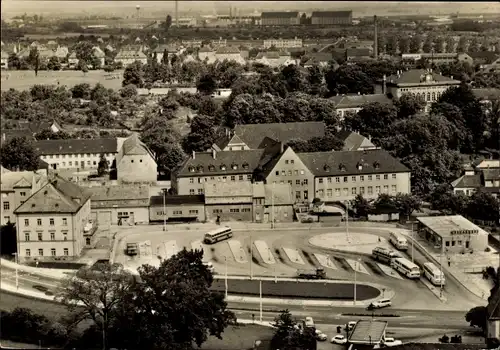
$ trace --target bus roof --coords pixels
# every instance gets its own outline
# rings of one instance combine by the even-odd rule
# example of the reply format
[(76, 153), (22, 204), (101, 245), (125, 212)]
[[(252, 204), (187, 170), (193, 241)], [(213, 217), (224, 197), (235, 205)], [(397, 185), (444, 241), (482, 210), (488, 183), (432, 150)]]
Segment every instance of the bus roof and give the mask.
[(225, 227), (219, 227), (221, 228), (214, 229), (208, 232), (207, 233), (207, 234), (212, 235), (217, 234), (221, 232), (227, 231), (228, 229), (230, 230), (231, 228), (227, 226), (223, 226)]
[(428, 267), (430, 269), (438, 269), (438, 268), (434, 263), (430, 262), (427, 262), (423, 264), (424, 267)]
[(399, 257), (401, 258), (397, 258), (393, 260), (398, 261), (408, 266), (409, 267), (418, 267), (418, 265), (405, 258)]

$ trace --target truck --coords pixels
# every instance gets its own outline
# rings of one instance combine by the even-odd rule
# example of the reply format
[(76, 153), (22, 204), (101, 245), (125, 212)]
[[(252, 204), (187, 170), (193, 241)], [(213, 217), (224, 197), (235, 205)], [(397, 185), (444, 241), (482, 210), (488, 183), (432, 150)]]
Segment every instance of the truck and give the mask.
[(297, 277), (301, 279), (324, 279), (326, 278), (326, 274), (323, 268), (316, 268), (318, 269), (306, 270), (298, 270), (297, 273)]
[(126, 255), (130, 256), (134, 256), (138, 255), (138, 247), (137, 243), (127, 243), (126, 250)]

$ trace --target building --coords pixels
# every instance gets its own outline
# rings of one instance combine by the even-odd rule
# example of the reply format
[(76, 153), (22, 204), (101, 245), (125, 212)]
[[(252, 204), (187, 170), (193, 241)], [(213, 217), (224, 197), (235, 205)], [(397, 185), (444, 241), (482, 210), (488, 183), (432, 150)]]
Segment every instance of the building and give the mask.
[(93, 56), (94, 57), (99, 61), (99, 65), (100, 67), (104, 67), (105, 63), (105, 57), (106, 57), (105, 53), (102, 49), (97, 46), (95, 46), (92, 48), (92, 52)]
[(291, 64), (295, 64), (295, 60), (291, 59), (290, 53), (274, 51), (270, 51), (268, 52), (259, 52), (256, 57), (255, 63), (259, 63), (273, 68), (284, 66)]
[(68, 67), (73, 69), (77, 67), (79, 62), (79, 60), (76, 55), (76, 52), (73, 52), (69, 55), (68, 60)]
[(455, 253), (460, 254), (473, 251), (484, 252), (488, 245), (488, 233), (459, 214), (451, 216), (439, 216), (417, 217), (418, 223), (418, 230), (422, 237), (425, 237), (434, 246), (438, 246), (442, 253)]
[(371, 346), (382, 345), (385, 339), (388, 322), (386, 321), (377, 320), (371, 319), (373, 320), (359, 320), (354, 327), (348, 336), (348, 343), (355, 348), (358, 346), (368, 345)]
[(400, 193), (410, 193), (410, 170), (385, 150), (377, 149), (376, 150), (303, 153), (296, 154), (314, 177), (314, 192), (310, 193), (311, 199), (317, 198), (324, 202), (340, 201), (341, 202), (353, 200), (359, 194), (368, 199), (375, 199), (382, 193), (393, 195)]
[(155, 156), (144, 143), (139, 140), (138, 136), (134, 133), (123, 142), (122, 146), (116, 156), (116, 163), (117, 179), (121, 182), (156, 182), (157, 178), (157, 165), (155, 160)]
[(488, 316), (486, 331), (486, 341), (488, 345), (488, 348), (497, 348), (500, 344), (500, 288), (496, 287), (493, 291), (488, 301), (487, 310), (487, 318)]
[(352, 11), (313, 11), (311, 17), (311, 25), (352, 25)]
[(1, 56), (0, 65), (1, 69), (8, 69), (8, 60), (9, 56), (8, 53), (2, 50), (1, 52)]
[(172, 45), (159, 45), (153, 50), (153, 54), (156, 55), (157, 62), (160, 63), (163, 61), (163, 56), (166, 51), (168, 56), (173, 55), (177, 55), (179, 51), (179, 50), (176, 46)]
[(137, 61), (143, 63), (141, 64), (146, 64), (147, 62), (147, 57), (142, 51), (128, 50), (122, 50), (117, 53), (117, 54), (114, 60), (115, 62), (120, 63), (125, 67), (128, 65), (133, 63)]
[(263, 47), (266, 48), (299, 48), (303, 47), (303, 40), (296, 37), (293, 39), (265, 39), (263, 42)]
[(223, 183), (234, 183), (242, 185), (251, 184), (254, 171), (256, 170), (260, 163), (265, 150), (254, 150), (236, 151), (220, 152), (213, 150), (209, 152), (194, 152), (180, 167), (172, 179), (172, 187), (176, 189), (178, 195), (199, 195), (204, 194), (204, 188), (208, 185)]
[(253, 212), (254, 214), (253, 221), (266, 223), (274, 221), (275, 222), (292, 222), (294, 219), (294, 210), (293, 206), (295, 202), (290, 184), (264, 184), (263, 182), (253, 183)]
[(343, 140), (344, 144), (343, 151), (359, 151), (377, 149), (377, 147), (366, 137), (355, 132), (345, 130), (341, 130), (335, 135), (342, 140)]
[(160, 195), (161, 196), (153, 196), (150, 198), (149, 211), (149, 218), (150, 222), (163, 222), (164, 220), (168, 222), (189, 222), (193, 221), (198, 222), (203, 222), (206, 220), (205, 205), (205, 195), (166, 195), (165, 197)]
[(230, 61), (232, 61), (243, 65), (246, 63), (239, 49), (234, 47), (220, 47), (215, 53), (215, 60), (221, 62), (225, 60)]
[(85, 245), (84, 235), (92, 232), (90, 194), (78, 186), (59, 177), (52, 178), (15, 210), (17, 233), (18, 256), (20, 261), (69, 259), (78, 257)]
[(434, 72), (432, 70), (416, 69), (405, 71), (398, 71), (397, 74), (386, 77), (375, 85), (375, 94), (389, 94), (394, 98), (399, 98), (404, 94), (410, 94), (421, 97), (426, 101), (428, 105), (438, 100), (441, 95), (449, 88), (459, 86), (461, 82), (444, 76)]
[(56, 140), (43, 140), (34, 142), (34, 148), (39, 153), (42, 160), (49, 164), (51, 169), (65, 169), (96, 170), (101, 156), (103, 153), (110, 166), (118, 153), (118, 138), (103, 138), (101, 139), (78, 139)]
[(367, 105), (373, 103), (392, 104), (392, 100), (388, 96), (384, 94), (372, 94), (368, 95), (342, 95), (330, 97), (335, 105), (335, 109), (340, 119), (343, 120), (348, 113), (357, 113)]
[(218, 218), (222, 221), (253, 221), (253, 185), (251, 181), (233, 181), (229, 182), (207, 182), (203, 184), (204, 186), (206, 217), (207, 221), (216, 221)]
[(373, 53), (373, 49), (367, 48), (347, 48), (345, 52), (345, 60), (348, 62), (352, 62), (359, 61), (368, 60), (372, 59)]
[(217, 151), (230, 151), (260, 149), (264, 148), (271, 143), (279, 142), (286, 143), (294, 139), (299, 139), (307, 141), (315, 137), (324, 137), (326, 128), (324, 122), (299, 122), (295, 123), (281, 123), (253, 124), (235, 125), (234, 134), (228, 134), (216, 142), (212, 147)]
[(279, 26), (300, 25), (300, 16), (299, 12), (295, 11), (289, 12), (262, 12), (261, 17), (261, 25), (266, 26)]
[(0, 206), (2, 214), (1, 221), (1, 225), (5, 225), (8, 223), (15, 223), (16, 221), (14, 211), (23, 203), (35, 192), (39, 190), (44, 185), (47, 180), (43, 173), (39, 173), (27, 171), (22, 171), (18, 172), (14, 171), (9, 171), (2, 167), (1, 182), (1, 201)]
[[(315, 52), (317, 53), (308, 53), (304, 56), (307, 56), (300, 59), (303, 61), (303, 67), (305, 68), (309, 68), (313, 66), (318, 66), (323, 68), (328, 66), (329, 64), (333, 64), (335, 67), (336, 62), (334, 61), (333, 56), (331, 53)], [(306, 58), (305, 60), (303, 59)]]
[(91, 193), (91, 215), (93, 222), (99, 227), (104, 228), (113, 225), (124, 225), (147, 224), (149, 221), (149, 205), (150, 199), (149, 190), (149, 186), (141, 185), (117, 185), (113, 186), (96, 186), (87, 188), (87, 192)]
[(481, 190), (486, 191), (499, 198), (500, 198), (500, 161), (496, 161), (496, 167), (492, 168), (486, 168), (476, 167), (476, 169), (469, 166), (465, 168), (464, 175), (455, 180), (451, 183), (454, 193), (461, 193), (469, 196), (481, 189)]
[[(407, 62), (414, 64), (421, 60), (424, 60), (437, 65), (446, 64), (456, 63), (459, 59), (459, 54), (457, 53), (402, 53), (401, 56), (401, 60)], [(467, 57), (463, 54), (460, 58), (461, 61), (467, 61)]]
[(212, 63), (216, 61), (215, 54), (216, 50), (206, 46), (201, 48), (200, 48), (198, 52), (198, 56), (199, 60), (203, 62)]

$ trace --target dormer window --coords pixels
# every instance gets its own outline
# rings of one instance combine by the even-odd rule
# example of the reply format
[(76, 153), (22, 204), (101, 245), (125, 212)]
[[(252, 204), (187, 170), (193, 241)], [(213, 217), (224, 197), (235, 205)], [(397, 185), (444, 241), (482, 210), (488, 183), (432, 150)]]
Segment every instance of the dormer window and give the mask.
[(189, 167), (188, 170), (190, 172), (195, 172), (195, 168), (193, 167)]
[(360, 162), (358, 162), (357, 165), (357, 169), (361, 171), (363, 168), (363, 164)]
[(378, 161), (375, 161), (373, 165), (375, 169), (379, 169), (380, 167), (380, 165)]
[(339, 170), (342, 171), (346, 171), (346, 169), (345, 165), (341, 163), (340, 165), (339, 163)]
[(231, 165), (231, 167), (233, 170), (237, 170), (238, 169), (238, 165), (234, 163)]
[(243, 169), (248, 170), (248, 169), (250, 166), (249, 167), (248, 163), (243, 163)]
[(200, 164), (197, 168), (198, 173), (199, 172), (203, 172), (204, 171), (204, 167), (201, 165)]
[(215, 166), (211, 165), (208, 167), (209, 172), (210, 171), (215, 171)]
[(224, 171), (226, 170), (226, 165), (224, 164), (223, 163), (220, 167), (221, 170)]
[(327, 164), (325, 164), (324, 167), (323, 166), (325, 172), (329, 172), (330, 170), (330, 166)]

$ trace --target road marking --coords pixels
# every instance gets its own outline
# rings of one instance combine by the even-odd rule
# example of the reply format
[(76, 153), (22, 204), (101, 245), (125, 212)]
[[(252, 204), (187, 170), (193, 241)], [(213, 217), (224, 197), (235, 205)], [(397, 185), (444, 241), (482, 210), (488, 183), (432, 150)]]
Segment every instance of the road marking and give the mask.
[(403, 280), (403, 277), (391, 267), (388, 266), (383, 264), (377, 263), (377, 265), (386, 275), (399, 279)]
[(362, 263), (356, 260), (350, 259), (346, 259), (347, 262), (351, 268), (357, 272), (367, 274), (369, 275), (370, 274), (367, 269), (366, 269)]
[(337, 267), (330, 258), (326, 255), (321, 254), (317, 253), (314, 253), (315, 258), (317, 259), (320, 265), (326, 268), (337, 269)]
[(292, 263), (301, 264), (299, 265), (304, 265), (305, 263), (302, 258), (299, 252), (298, 253), (298, 249), (287, 248), (283, 248), (284, 251), (287, 256)]
[(236, 262), (242, 263), (246, 263), (248, 262), (245, 251), (244, 250), (239, 240), (237, 240), (232, 239), (227, 242), (231, 252)]
[(165, 251), (165, 259), (168, 259), (175, 255), (179, 252), (179, 249), (177, 245), (175, 240), (171, 240), (173, 241), (163, 242), (163, 243)]
[(256, 248), (264, 263), (269, 264), (275, 264), (275, 260), (274, 256), (271, 251), (266, 242), (261, 240), (258, 240), (254, 241), (255, 248)]

